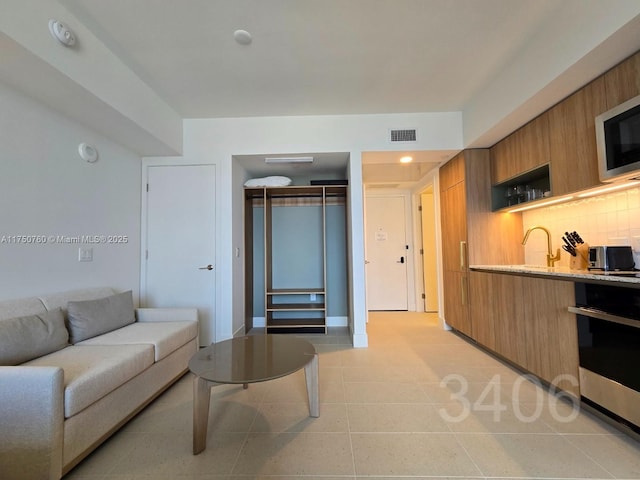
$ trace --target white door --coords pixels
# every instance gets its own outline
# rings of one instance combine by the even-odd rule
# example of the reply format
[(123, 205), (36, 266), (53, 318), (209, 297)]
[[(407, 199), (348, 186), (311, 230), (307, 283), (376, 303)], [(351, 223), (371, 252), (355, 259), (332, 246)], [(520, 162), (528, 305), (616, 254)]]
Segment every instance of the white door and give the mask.
[(143, 266), (142, 305), (149, 307), (197, 307), (200, 325), (200, 345), (207, 345), (215, 341), (215, 165), (185, 165), (181, 166), (151, 166), (147, 167), (146, 238), (146, 253)]
[(366, 260), (367, 306), (368, 310), (408, 310), (407, 266), (408, 256), (405, 217), (405, 196), (366, 196)]

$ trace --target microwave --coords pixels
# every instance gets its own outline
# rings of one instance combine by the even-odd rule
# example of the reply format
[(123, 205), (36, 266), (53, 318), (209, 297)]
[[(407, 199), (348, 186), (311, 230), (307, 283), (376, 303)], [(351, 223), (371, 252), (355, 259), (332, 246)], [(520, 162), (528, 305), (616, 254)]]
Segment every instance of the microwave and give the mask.
[(597, 150), (600, 182), (608, 182), (640, 178), (640, 95), (639, 95), (600, 115), (595, 118)]

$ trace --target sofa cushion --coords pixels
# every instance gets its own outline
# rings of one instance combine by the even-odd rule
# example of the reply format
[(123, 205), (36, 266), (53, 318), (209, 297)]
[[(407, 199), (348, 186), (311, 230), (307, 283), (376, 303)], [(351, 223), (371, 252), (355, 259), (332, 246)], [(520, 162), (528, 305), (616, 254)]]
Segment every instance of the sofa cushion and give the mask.
[(138, 322), (99, 336), (89, 339), (77, 344), (78, 346), (85, 345), (113, 345), (136, 344), (148, 344), (153, 345), (155, 353), (155, 361), (159, 361), (172, 353), (196, 337), (198, 333), (198, 322), (186, 321), (164, 321), (162, 322)]
[(48, 355), (33, 360), (23, 365), (54, 366), (61, 367), (64, 371), (65, 392), (64, 397), (64, 410), (65, 418), (71, 417), (105, 396), (126, 382), (142, 372), (153, 364), (153, 347), (149, 345), (121, 345), (97, 346), (71, 346)]
[(53, 310), (53, 308), (47, 309), (39, 298), (35, 297), (25, 297), (27, 298), (13, 299), (0, 301), (0, 320), (29, 315), (37, 314), (46, 310)]
[(0, 320), (0, 366), (13, 366), (56, 351), (67, 346), (69, 337), (61, 309), (8, 319)]
[(61, 308), (65, 317), (67, 316), (67, 305), (69, 301), (79, 301), (99, 299), (110, 296), (118, 292), (111, 288), (107, 287), (91, 287), (89, 288), (77, 289), (43, 295), (39, 296), (39, 300), (47, 310), (52, 310), (56, 308)]
[(135, 322), (135, 315), (131, 290), (99, 299), (79, 301), (69, 301), (67, 306), (68, 326), (71, 344), (75, 344), (86, 339), (105, 333)]

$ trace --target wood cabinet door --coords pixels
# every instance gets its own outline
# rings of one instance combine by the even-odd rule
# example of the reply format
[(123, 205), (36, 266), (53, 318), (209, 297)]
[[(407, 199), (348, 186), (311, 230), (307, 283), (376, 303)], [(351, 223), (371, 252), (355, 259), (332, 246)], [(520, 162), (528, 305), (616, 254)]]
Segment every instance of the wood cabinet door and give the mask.
[(468, 273), (451, 271), (443, 271), (444, 293), (444, 317), (447, 324), (466, 335), (471, 336), (473, 335), (469, 313), (469, 296)]
[(525, 125), (495, 145), (490, 149), (491, 155), (491, 182), (495, 185), (506, 181), (549, 162), (549, 120), (547, 114), (543, 114)]
[(606, 108), (604, 111), (608, 110), (640, 94), (640, 52), (638, 52), (612, 69), (604, 75), (604, 80), (606, 92)]
[(461, 242), (466, 242), (467, 236), (467, 220), (466, 197), (464, 177), (464, 156), (460, 154), (450, 161), (443, 167), (444, 173), (444, 181), (441, 186), (449, 184), (448, 188), (441, 190), (441, 234), (442, 238), (444, 317), (446, 322), (455, 329), (467, 335), (472, 335), (468, 311), (468, 275), (466, 261), (466, 251), (464, 251), (465, 256), (461, 259)]
[(496, 351), (495, 332), (495, 320), (493, 300), (495, 296), (494, 285), (494, 279), (497, 275), (491, 273), (471, 271), (469, 275), (469, 313), (471, 318), (472, 336), (478, 343), (491, 350)]
[(527, 360), (527, 339), (526, 335), (523, 296), (523, 277), (503, 274), (492, 274), (493, 294), (493, 308), (496, 352), (516, 364), (526, 368)]
[(577, 327), (575, 315), (569, 312), (567, 308), (575, 303), (574, 283), (565, 281), (522, 277), (523, 284), (524, 320), (527, 347), (525, 368), (546, 381), (562, 389), (579, 395), (579, 389), (577, 385), (579, 360), (578, 355)]
[(515, 164), (517, 155), (517, 140), (515, 132), (514, 132), (490, 148), (491, 164), (491, 182), (495, 185), (503, 182), (515, 176), (517, 168)]
[(546, 112), (533, 120), (523, 127), (518, 132), (518, 152), (520, 160), (517, 162), (518, 174), (527, 172), (535, 168), (550, 162), (549, 139), (549, 117)]
[(439, 171), (439, 179), (440, 191), (446, 190), (465, 179), (464, 174), (465, 174), (464, 167), (464, 155), (462, 151), (442, 166)]
[(466, 250), (464, 253), (465, 257), (461, 258), (461, 243), (467, 241), (467, 214), (466, 207), (465, 186), (465, 182), (460, 182), (449, 189), (441, 193), (441, 226), (443, 261), (443, 270), (456, 271), (466, 270), (468, 267), (466, 264)]
[(552, 108), (549, 112), (550, 151), (551, 165), (550, 171), (552, 195), (558, 196), (599, 185), (595, 132), (595, 116), (606, 110), (604, 79), (600, 77)]

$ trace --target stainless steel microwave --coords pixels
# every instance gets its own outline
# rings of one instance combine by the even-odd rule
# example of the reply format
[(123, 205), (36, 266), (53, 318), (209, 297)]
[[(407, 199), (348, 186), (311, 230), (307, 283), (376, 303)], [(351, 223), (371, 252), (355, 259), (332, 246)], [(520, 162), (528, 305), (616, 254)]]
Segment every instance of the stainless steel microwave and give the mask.
[(640, 95), (639, 95), (596, 117), (595, 120), (597, 149), (600, 181), (607, 182), (640, 178)]

